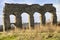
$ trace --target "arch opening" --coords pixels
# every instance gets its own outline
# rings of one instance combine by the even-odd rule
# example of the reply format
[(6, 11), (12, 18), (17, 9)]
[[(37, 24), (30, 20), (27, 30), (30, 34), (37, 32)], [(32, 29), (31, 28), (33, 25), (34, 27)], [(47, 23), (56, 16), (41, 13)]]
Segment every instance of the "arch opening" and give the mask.
[(29, 14), (24, 12), (24, 13), (21, 14), (22, 20), (22, 26), (24, 29), (29, 27), (29, 20), (30, 22)]
[(10, 15), (10, 23), (15, 23), (16, 22), (15, 19), (16, 19), (15, 15)]
[(11, 28), (13, 28), (17, 25), (15, 25), (16, 21), (16, 19), (15, 15), (10, 15), (10, 24)]
[(49, 12), (46, 12), (45, 14), (46, 20), (46, 24), (49, 24), (47, 23), (52, 24), (53, 20), (53, 14)]
[(33, 16), (34, 16), (34, 22), (35, 26), (40, 26), (41, 20), (41, 14), (37, 12), (35, 12)]

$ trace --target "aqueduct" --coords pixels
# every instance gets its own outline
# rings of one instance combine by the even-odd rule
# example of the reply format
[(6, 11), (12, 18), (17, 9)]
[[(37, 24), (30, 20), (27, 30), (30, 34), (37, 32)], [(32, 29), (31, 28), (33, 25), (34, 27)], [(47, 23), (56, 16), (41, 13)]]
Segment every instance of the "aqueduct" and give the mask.
[(34, 27), (34, 17), (33, 16), (34, 12), (37, 12), (41, 14), (41, 21), (44, 26), (46, 22), (44, 21), (46, 21), (45, 14), (47, 12), (48, 12), (52, 13), (53, 17), (53, 22), (51, 23), (56, 24), (57, 24), (57, 20), (56, 9), (52, 4), (46, 4), (42, 6), (41, 6), (37, 4), (28, 5), (26, 4), (13, 4), (5, 3), (5, 6), (3, 11), (4, 13), (4, 25), (7, 30), (10, 26), (10, 20), (9, 16), (12, 14), (16, 16), (16, 24), (15, 22), (16, 27), (18, 27), (22, 28), (22, 23), (21, 14), (24, 12), (28, 13), (30, 16), (30, 26), (33, 27)]

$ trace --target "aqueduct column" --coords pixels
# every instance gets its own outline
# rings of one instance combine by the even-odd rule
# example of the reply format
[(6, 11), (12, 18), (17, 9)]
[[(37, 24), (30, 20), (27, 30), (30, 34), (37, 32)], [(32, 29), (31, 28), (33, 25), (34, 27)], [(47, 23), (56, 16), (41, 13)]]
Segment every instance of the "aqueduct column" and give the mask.
[(4, 14), (4, 22), (5, 30), (8, 30), (10, 27), (10, 19), (9, 14)]
[(17, 13), (16, 18), (16, 27), (18, 27), (22, 28), (22, 21), (21, 14), (20, 16), (17, 12), (16, 15)]
[(34, 27), (34, 18), (32, 13), (31, 12), (32, 15), (30, 15), (30, 25), (33, 29)]
[(40, 15), (42, 16), (41, 21), (42, 19), (42, 24), (45, 25), (46, 21), (45, 15)]
[(56, 24), (57, 24), (57, 15), (55, 13), (53, 16), (53, 25)]
[(40, 25), (42, 25), (42, 14), (40, 17)]

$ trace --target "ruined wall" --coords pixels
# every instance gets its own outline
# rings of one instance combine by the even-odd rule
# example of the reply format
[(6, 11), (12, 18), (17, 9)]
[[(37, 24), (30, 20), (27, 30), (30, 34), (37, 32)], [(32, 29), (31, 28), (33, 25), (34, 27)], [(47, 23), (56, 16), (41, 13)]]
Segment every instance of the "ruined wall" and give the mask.
[(15, 22), (16, 27), (18, 27), (22, 28), (22, 21), (21, 14), (24, 12), (28, 13), (30, 16), (30, 25), (33, 29), (34, 25), (34, 17), (33, 16), (34, 12), (37, 12), (41, 14), (42, 19), (41, 20), (43, 25), (45, 25), (46, 21), (45, 14), (47, 12), (51, 12), (53, 15), (53, 24), (57, 24), (57, 19), (56, 12), (56, 8), (52, 6), (54, 5), (50, 4), (46, 4), (42, 6), (41, 6), (37, 4), (28, 5), (26, 4), (11, 4), (5, 3), (4, 12), (4, 25), (6, 28), (7, 30), (10, 26), (10, 20), (9, 16), (12, 14), (16, 16), (16, 24)]

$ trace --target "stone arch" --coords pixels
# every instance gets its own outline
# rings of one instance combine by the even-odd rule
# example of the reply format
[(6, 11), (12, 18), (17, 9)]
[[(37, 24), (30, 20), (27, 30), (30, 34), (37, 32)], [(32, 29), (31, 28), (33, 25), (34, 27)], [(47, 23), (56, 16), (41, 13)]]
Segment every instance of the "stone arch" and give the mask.
[(33, 27), (34, 27), (34, 17), (33, 16), (34, 12), (37, 12), (35, 11), (40, 12), (41, 12), (41, 15), (42, 19), (41, 17), (42, 23), (44, 26), (46, 22), (44, 21), (46, 20), (45, 16), (45, 12), (51, 12), (53, 15), (53, 24), (57, 24), (57, 19), (56, 12), (56, 8), (52, 6), (54, 5), (50, 4), (45, 4), (42, 6), (41, 6), (37, 4), (28, 5), (26, 4), (13, 4), (5, 3), (5, 6), (3, 12), (4, 12), (3, 16), (4, 14), (4, 25), (7, 30), (10, 26), (10, 20), (9, 16), (10, 14), (14, 14), (16, 17), (16, 24), (15, 22), (17, 28), (18, 27), (22, 28), (22, 20), (21, 16), (22, 12), (28, 12), (28, 13), (30, 16), (30, 26)]
[[(44, 6), (45, 8), (45, 13), (48, 12), (52, 13), (53, 17), (53, 23), (52, 21), (53, 25), (56, 25), (57, 23), (57, 18), (56, 9), (53, 5), (52, 7), (52, 3), (50, 6), (46, 5)], [(48, 7), (48, 8), (47, 9), (47, 7)], [(49, 8), (50, 8), (50, 9), (49, 10)]]

